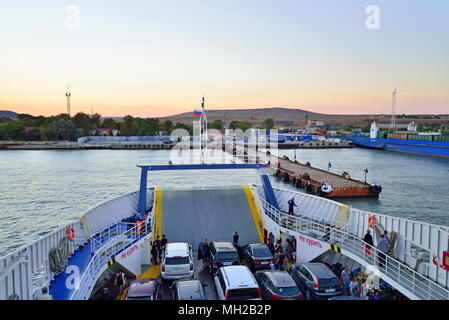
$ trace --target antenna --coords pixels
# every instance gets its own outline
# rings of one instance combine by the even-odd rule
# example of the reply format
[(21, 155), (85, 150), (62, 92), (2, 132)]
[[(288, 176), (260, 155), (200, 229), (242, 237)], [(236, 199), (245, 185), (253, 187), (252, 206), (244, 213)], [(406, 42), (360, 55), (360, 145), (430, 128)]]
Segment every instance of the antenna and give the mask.
[(67, 113), (70, 117), (70, 100), (71, 96), (70, 87), (68, 84), (67, 89), (67, 91), (65, 95), (66, 95), (67, 101)]
[(391, 127), (394, 128), (396, 127), (396, 110), (397, 93), (397, 89), (395, 88), (392, 95), (392, 106), (391, 123)]

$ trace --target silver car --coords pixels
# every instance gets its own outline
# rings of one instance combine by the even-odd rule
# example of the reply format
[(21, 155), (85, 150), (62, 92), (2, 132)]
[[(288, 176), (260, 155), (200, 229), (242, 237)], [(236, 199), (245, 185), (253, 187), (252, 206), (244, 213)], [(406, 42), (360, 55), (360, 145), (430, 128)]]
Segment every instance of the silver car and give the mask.
[(186, 281), (178, 281), (172, 286), (173, 300), (207, 300), (203, 287), (204, 285), (198, 280), (188, 280)]
[(186, 278), (193, 278), (194, 274), (194, 268), (192, 251), (192, 247), (187, 243), (168, 243), (165, 247), (162, 257), (161, 266), (161, 275), (162, 279), (167, 280), (174, 280)]

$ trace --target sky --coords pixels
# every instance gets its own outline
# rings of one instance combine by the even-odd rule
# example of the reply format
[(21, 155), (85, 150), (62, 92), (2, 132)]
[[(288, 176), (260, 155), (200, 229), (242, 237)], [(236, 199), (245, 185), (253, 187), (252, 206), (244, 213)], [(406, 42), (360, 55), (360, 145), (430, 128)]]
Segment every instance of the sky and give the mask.
[[(301, 108), (315, 112), (337, 114), (358, 114), (389, 113), (391, 108), (391, 94), (394, 88), (398, 89), (397, 113), (449, 113), (449, 1), (445, 0), (312, 0), (105, 0), (17, 0), (1, 2), (0, 7), (0, 109), (37, 115), (59, 114), (66, 111), (65, 93), (68, 83), (72, 89), (71, 112), (97, 112), (105, 116), (125, 116), (157, 117), (191, 111), (199, 106), (201, 98), (205, 94), (208, 109), (229, 109), (271, 107)], [(371, 21), (372, 11), (367, 13), (367, 6), (378, 6), (378, 28), (367, 28), (367, 20)]]

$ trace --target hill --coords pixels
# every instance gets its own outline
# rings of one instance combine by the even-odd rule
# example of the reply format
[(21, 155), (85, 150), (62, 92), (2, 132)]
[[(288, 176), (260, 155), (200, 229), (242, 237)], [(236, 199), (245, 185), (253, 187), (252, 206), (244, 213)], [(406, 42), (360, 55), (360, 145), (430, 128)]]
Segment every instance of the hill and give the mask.
[(0, 110), (0, 118), (9, 118), (15, 120), (17, 120), (18, 116), (18, 114), (14, 112), (5, 110)]

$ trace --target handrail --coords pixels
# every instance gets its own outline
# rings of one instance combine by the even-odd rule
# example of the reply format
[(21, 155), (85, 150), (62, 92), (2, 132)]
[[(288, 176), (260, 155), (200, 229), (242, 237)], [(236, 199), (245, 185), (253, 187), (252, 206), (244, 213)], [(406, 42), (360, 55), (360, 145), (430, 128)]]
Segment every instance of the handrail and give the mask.
[[(97, 239), (101, 233), (107, 230), (120, 230), (120, 226), (125, 225), (127, 228), (130, 223), (124, 223), (120, 222), (118, 223), (106, 228), (95, 235), (91, 237), (91, 241), (92, 249), (95, 245), (95, 242), (99, 247), (95, 250), (93, 250), (94, 254), (83, 274), (77, 283), (78, 287), (74, 291), (70, 297), (70, 300), (84, 300), (94, 284), (92, 282), (96, 280), (96, 277), (99, 271), (112, 257), (128, 246), (151, 232), (142, 232), (143, 230), (139, 233), (137, 231), (138, 226), (136, 224), (131, 228), (122, 233), (117, 233), (117, 236), (113, 237), (109, 236), (101, 239), (107, 241), (103, 242), (101, 240)], [(151, 229), (150, 225), (147, 218), (145, 230)], [(107, 245), (112, 241), (110, 240), (115, 240), (115, 244), (112, 246)]]
[[(265, 214), (280, 226), (321, 240), (329, 243), (336, 244), (340, 247), (352, 253), (369, 265), (375, 265), (379, 260), (379, 253), (381, 253), (377, 248), (369, 246), (368, 248), (371, 253), (370, 255), (365, 251), (367, 243), (356, 236), (346, 231), (346, 227), (340, 228), (315, 220), (301, 216), (292, 216), (280, 211), (261, 198), (260, 198)], [(385, 253), (383, 267), (379, 266), (378, 271), (418, 298), (426, 300), (449, 300), (449, 290), (436, 283)], [(320, 237), (314, 232), (325, 233), (325, 237)]]

